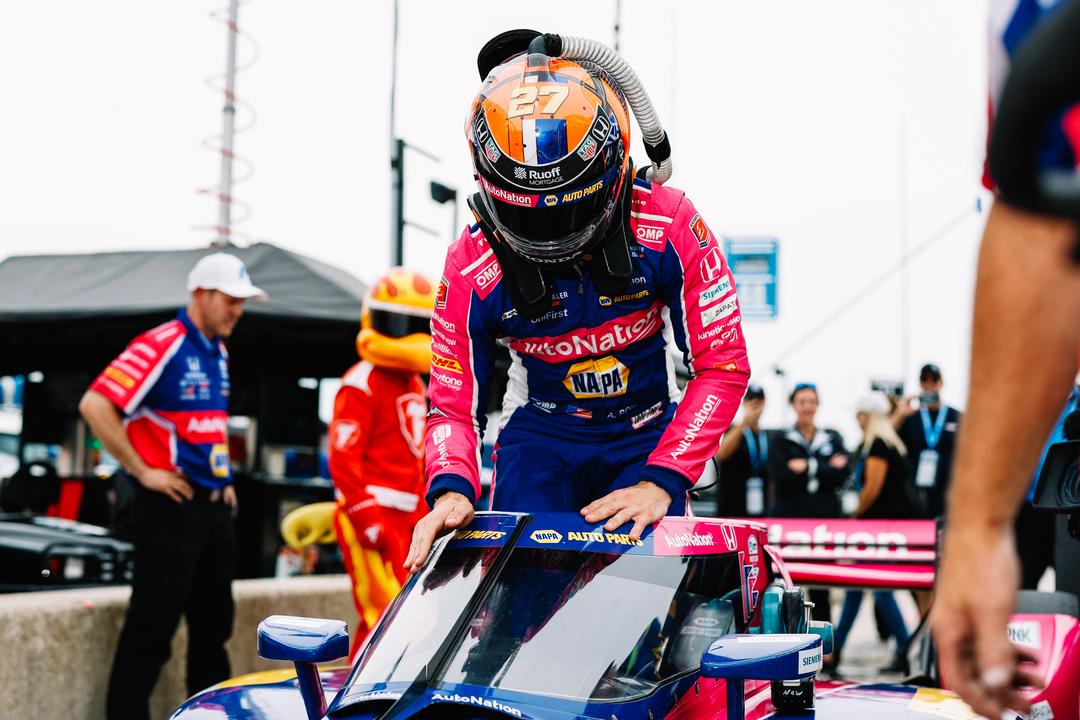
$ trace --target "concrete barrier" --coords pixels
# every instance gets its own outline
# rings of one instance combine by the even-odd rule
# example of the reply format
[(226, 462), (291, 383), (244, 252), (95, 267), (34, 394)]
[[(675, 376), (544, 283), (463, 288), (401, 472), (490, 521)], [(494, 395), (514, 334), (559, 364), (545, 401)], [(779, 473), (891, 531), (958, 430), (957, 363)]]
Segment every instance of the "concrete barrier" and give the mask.
[[(0, 595), (0, 718), (66, 718), (72, 720), (98, 720), (103, 717), (107, 680), (130, 591), (128, 587), (117, 587)], [(256, 653), (256, 631), (258, 623), (269, 614), (285, 614), (344, 619), (355, 629), (356, 619), (347, 576), (336, 575), (235, 581), (232, 587), (236, 604), (236, 621), (228, 649), (234, 675), (286, 667), (281, 663), (262, 660)], [(186, 626), (182, 623), (172, 645), (172, 657), (164, 669), (152, 697), (152, 713), (155, 718), (166, 718), (187, 696), (184, 674), (187, 640)]]

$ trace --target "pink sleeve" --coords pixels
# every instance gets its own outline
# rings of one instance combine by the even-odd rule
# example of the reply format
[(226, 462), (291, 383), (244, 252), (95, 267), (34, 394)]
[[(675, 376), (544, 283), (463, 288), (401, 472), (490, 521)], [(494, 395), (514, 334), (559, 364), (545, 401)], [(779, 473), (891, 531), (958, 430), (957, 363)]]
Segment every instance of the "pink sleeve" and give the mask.
[(494, 339), (488, 332), (482, 315), (481, 300), (473, 290), (468, 277), (458, 270), (453, 258), (461, 243), (456, 243), (449, 250), (443, 276), (440, 281), (431, 325), (432, 337), (432, 362), (429, 388), (430, 408), (426, 431), (426, 472), (428, 479), (427, 498), (430, 505), (441, 493), (452, 490), (464, 494), (475, 502), (480, 496), (480, 440), (484, 428), (486, 407), (494, 364)]
[(670, 480), (676, 472), (689, 488), (700, 476), (706, 463), (717, 451), (724, 431), (730, 425), (741, 402), (750, 374), (750, 369), (741, 328), (741, 315), (733, 277), (714, 236), (688, 199), (683, 198), (674, 216), (663, 263), (665, 301), (668, 305), (676, 343), (683, 352), (692, 374), (675, 414), (647, 464), (654, 469), (666, 469)]

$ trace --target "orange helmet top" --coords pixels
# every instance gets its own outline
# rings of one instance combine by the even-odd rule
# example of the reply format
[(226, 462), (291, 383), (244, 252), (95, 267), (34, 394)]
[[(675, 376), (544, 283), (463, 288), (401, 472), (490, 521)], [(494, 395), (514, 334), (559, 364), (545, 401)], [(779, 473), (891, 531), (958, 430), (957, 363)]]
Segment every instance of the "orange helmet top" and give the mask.
[(365, 297), (361, 314), (361, 330), (357, 340), (357, 349), (360, 356), (378, 366), (428, 374), (430, 366), (430, 323), (435, 301), (435, 288), (429, 279), (420, 274), (400, 268), (394, 268), (371, 287)]
[(472, 105), (466, 128), (481, 197), (488, 215), (513, 251), (537, 262), (560, 262), (581, 254), (611, 217), (623, 189), (629, 165), (630, 118), (620, 92), (602, 69), (587, 62), (527, 53), (517, 55), (490, 71)]

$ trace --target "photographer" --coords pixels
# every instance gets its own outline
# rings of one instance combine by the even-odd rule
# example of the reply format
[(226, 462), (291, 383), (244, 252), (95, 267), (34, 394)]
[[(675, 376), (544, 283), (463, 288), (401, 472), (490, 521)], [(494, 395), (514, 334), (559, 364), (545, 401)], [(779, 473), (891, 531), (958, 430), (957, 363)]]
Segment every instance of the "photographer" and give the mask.
[(736, 517), (761, 516), (764, 512), (767, 495), (767, 466), (769, 450), (768, 432), (760, 428), (760, 419), (765, 406), (765, 394), (760, 385), (748, 385), (742, 405), (743, 414), (740, 422), (730, 427), (725, 434), (715, 459), (719, 465), (719, 481), (717, 501), (717, 517)]
[(941, 400), (943, 381), (940, 369), (935, 364), (926, 364), (921, 368), (919, 377), (920, 393), (917, 397), (905, 398), (897, 407), (892, 417), (894, 426), (908, 451), (908, 456), (915, 468), (915, 486), (921, 498), (925, 518), (935, 518), (944, 515), (944, 500), (950, 479), (955, 441), (961, 417), (960, 412), (943, 404)]

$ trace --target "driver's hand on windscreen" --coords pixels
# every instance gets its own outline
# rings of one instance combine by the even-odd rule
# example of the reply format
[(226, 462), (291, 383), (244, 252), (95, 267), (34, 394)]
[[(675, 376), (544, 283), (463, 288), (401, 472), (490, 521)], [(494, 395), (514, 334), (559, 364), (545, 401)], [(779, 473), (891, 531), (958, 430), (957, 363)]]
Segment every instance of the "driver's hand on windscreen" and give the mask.
[(647, 481), (643, 481), (631, 487), (616, 490), (584, 507), (580, 513), (588, 523), (594, 523), (607, 520), (604, 526), (605, 531), (611, 532), (627, 522), (632, 520), (634, 524), (628, 536), (637, 541), (646, 527), (664, 517), (672, 500), (667, 492), (654, 483)]
[(446, 531), (462, 527), (471, 522), (474, 514), (473, 505), (467, 497), (460, 493), (449, 491), (438, 497), (431, 511), (418, 522), (414, 529), (408, 555), (403, 565), (411, 574), (419, 571), (426, 561), (432, 545), (437, 537)]
[(959, 693), (978, 714), (991, 718), (1001, 717), (1006, 708), (1027, 713), (1031, 705), (1018, 689), (1024, 686), (1040, 687), (1040, 679), (1020, 664), (1035, 659), (1008, 641), (1007, 626), (1013, 607), (1020, 576), (1014, 537), (1010, 527), (1001, 529), (955, 527), (945, 535), (945, 544), (931, 616), (934, 636), (941, 662), (943, 676), (949, 688)]

